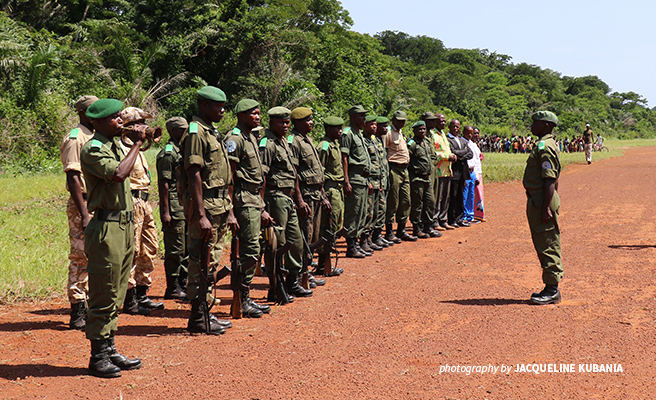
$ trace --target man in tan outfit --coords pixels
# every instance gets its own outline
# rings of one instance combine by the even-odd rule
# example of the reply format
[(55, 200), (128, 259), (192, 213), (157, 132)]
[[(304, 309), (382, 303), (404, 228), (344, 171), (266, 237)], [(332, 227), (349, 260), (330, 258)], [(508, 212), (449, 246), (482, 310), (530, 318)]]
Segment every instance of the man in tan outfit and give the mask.
[[(150, 175), (148, 163), (144, 154), (141, 151), (130, 174), (130, 188), (132, 193), (134, 204), (135, 251), (133, 265), (130, 275), (123, 311), (130, 314), (138, 314), (145, 315), (149, 314), (151, 309), (160, 310), (164, 308), (164, 304), (160, 302), (155, 302), (148, 298), (146, 293), (152, 283), (151, 275), (154, 269), (154, 261), (159, 246), (158, 241), (157, 231), (151, 205), (148, 201), (149, 197)], [(145, 125), (145, 119), (151, 119), (152, 115), (138, 108), (132, 107), (126, 107), (120, 114), (124, 126)], [(125, 154), (129, 153), (129, 148), (121, 142), (121, 146)]]
[(70, 321), (69, 325), (71, 329), (84, 330), (87, 318), (86, 305), (88, 287), (87, 258), (84, 252), (84, 229), (92, 217), (88, 212), (86, 202), (87, 197), (85, 181), (82, 174), (80, 160), (80, 151), (82, 147), (93, 135), (94, 129), (89, 118), (85, 114), (88, 107), (99, 99), (94, 96), (83, 96), (74, 104), (79, 117), (79, 124), (64, 138), (60, 147), (60, 153), (64, 171), (66, 175), (66, 186), (70, 194), (67, 206), (67, 214), (69, 226), (70, 251), (69, 256), (70, 263), (68, 276), (67, 293), (71, 306)]

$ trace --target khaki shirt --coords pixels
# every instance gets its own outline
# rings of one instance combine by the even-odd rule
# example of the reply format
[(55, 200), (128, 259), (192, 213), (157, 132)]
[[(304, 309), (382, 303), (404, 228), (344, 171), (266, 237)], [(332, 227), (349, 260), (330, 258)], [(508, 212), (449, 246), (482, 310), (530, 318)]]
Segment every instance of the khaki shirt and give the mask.
[(420, 182), (429, 182), (430, 176), (433, 166), (431, 156), (431, 145), (425, 139), (420, 142), (416, 142), (414, 138), (409, 140), (408, 146), (410, 157), (410, 162), (408, 166), (408, 169), (411, 182), (419, 181)]
[(408, 164), (410, 160), (406, 141), (400, 130), (397, 130), (391, 123), (390, 129), (384, 137), (384, 144), (387, 151), (387, 156), (388, 162), (391, 162), (399, 164)]
[[(130, 182), (130, 190), (148, 190), (151, 183), (149, 167), (144, 152), (139, 152), (137, 159), (129, 176)], [(130, 148), (126, 146), (119, 140), (118, 143), (126, 156), (130, 150)], [(125, 140), (129, 143), (129, 139)]]
[(343, 183), (345, 179), (344, 174), (339, 140), (331, 141), (327, 135), (322, 140), (318, 145), (320, 162), (324, 168), (324, 175), (326, 180)]
[(260, 194), (260, 190), (264, 183), (264, 174), (257, 141), (255, 137), (252, 133), (245, 133), (247, 130), (238, 124), (237, 126), (227, 133), (224, 140), (228, 154), (229, 160), (237, 164), (234, 176), (233, 200), (235, 208), (247, 207), (264, 208), (264, 202)]
[(80, 158), (82, 170), (86, 180), (88, 191), (88, 197), (87, 206), (90, 213), (99, 209), (108, 210), (121, 210), (130, 211), (134, 208), (128, 180), (121, 182), (114, 182), (113, 178), (120, 162), (124, 157), (123, 151), (116, 142), (96, 133), (81, 149)]
[(312, 139), (309, 135), (304, 137), (302, 134), (294, 129), (288, 137), (288, 142), (290, 145), (293, 163), (297, 169), (300, 190), (303, 197), (315, 200), (321, 200), (321, 188), (325, 180), (323, 167), (319, 158), (319, 154), (314, 145)]
[(372, 134), (371, 137), (364, 136), (364, 140), (370, 159), (371, 166), (370, 170), (369, 181), (374, 189), (378, 189), (381, 188), (381, 172), (382, 174), (381, 163), (377, 147), (377, 139), (375, 134)]
[(552, 133), (544, 136), (539, 139), (538, 143), (531, 152), (528, 157), (523, 179), (523, 185), (527, 192), (532, 196), (539, 195), (543, 195), (544, 183), (547, 178), (559, 179), (561, 168), (559, 157), (559, 149), (555, 142), (555, 135)]
[(439, 177), (452, 177), (452, 170), (451, 163), (448, 158), (453, 154), (450, 147), (446, 133), (436, 130), (432, 134), (432, 141), (435, 148), (435, 153), (438, 160), (437, 165), (437, 170), (436, 172)]
[(158, 154), (156, 158), (156, 165), (159, 182), (168, 181), (169, 213), (174, 220), (180, 220), (184, 219), (183, 209), (179, 199), (177, 188), (177, 184), (179, 169), (182, 159), (178, 145), (171, 139), (165, 147)]
[[(82, 189), (82, 193), (86, 193), (86, 183), (83, 176), (80, 161), (80, 152), (84, 144), (93, 137), (93, 133), (88, 128), (81, 124), (78, 124), (76, 128), (72, 129), (70, 133), (63, 138), (60, 148), (60, 154), (64, 172), (71, 171), (76, 171), (81, 173)], [(66, 183), (66, 189), (69, 190), (68, 183)]]
[(349, 182), (352, 184), (367, 185), (369, 180), (364, 176), (371, 172), (371, 163), (368, 151), (365, 147), (363, 135), (352, 126), (345, 129), (340, 141), (341, 146), (340, 151), (348, 156), (348, 168)]
[(270, 194), (283, 194), (290, 196), (295, 186), (297, 176), (295, 168), (293, 164), (292, 156), (287, 137), (278, 139), (273, 132), (267, 129), (263, 138), (260, 140), (259, 147), (263, 170), (266, 177), (265, 195)]
[(226, 148), (217, 130), (211, 125), (206, 125), (199, 117), (195, 116), (180, 140), (180, 146), (182, 154), (185, 174), (182, 174), (185, 190), (185, 201), (190, 199), (188, 184), (186, 180), (186, 172), (193, 164), (201, 167), (200, 173), (203, 190), (203, 199), (204, 207), (210, 215), (219, 215), (232, 209), (232, 204), (228, 195), (220, 194), (216, 196), (214, 189), (226, 189), (232, 182), (231, 171)]

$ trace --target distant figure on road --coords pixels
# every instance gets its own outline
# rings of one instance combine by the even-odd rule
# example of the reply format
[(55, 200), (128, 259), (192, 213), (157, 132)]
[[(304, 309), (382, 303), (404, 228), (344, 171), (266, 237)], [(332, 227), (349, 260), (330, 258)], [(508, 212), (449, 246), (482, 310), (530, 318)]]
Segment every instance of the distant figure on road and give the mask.
[(586, 124), (586, 128), (583, 134), (584, 147), (586, 158), (587, 164), (591, 164), (592, 149), (593, 133), (590, 127), (590, 124)]

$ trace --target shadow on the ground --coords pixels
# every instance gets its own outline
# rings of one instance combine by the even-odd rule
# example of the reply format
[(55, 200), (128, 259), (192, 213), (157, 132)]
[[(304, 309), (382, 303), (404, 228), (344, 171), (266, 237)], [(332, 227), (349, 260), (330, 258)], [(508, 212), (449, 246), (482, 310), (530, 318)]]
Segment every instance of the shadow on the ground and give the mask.
[(2, 364), (0, 367), (0, 379), (13, 380), (19, 378), (23, 379), (27, 377), (58, 377), (75, 376), (88, 375), (88, 368), (56, 366), (45, 364), (20, 364), (16, 365), (8, 364)]
[(64, 331), (68, 330), (68, 325), (60, 321), (23, 321), (19, 322), (0, 323), (0, 332), (19, 332), (35, 330), (47, 330)]
[(502, 305), (523, 304), (530, 304), (529, 300), (511, 299), (482, 298), (484, 299), (469, 299), (453, 300), (449, 300), (441, 301), (441, 303), (449, 303), (461, 305), (486, 306)]
[(171, 327), (159, 325), (122, 325), (116, 334), (117, 337), (124, 336), (140, 337), (147, 336), (169, 336), (174, 335), (189, 334), (184, 327)]
[(633, 250), (637, 250), (649, 248), (656, 248), (656, 245), (609, 245), (608, 247), (612, 249), (618, 249)]

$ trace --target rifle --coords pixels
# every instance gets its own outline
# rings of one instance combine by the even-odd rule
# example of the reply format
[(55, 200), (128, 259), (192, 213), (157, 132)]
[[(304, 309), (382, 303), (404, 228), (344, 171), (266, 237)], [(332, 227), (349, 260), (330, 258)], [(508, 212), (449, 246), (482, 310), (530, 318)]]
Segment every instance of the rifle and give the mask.
[(284, 287), (284, 278), (289, 272), (282, 267), (282, 259), (285, 253), (289, 251), (293, 245), (289, 240), (282, 248), (278, 248), (277, 237), (273, 225), (264, 229), (265, 243), (264, 259), (270, 287), (267, 299), (268, 301), (279, 304), (286, 304), (290, 302), (289, 298)]
[(235, 232), (233, 235), (231, 245), (231, 254), (230, 258), (231, 264), (231, 280), (230, 285), (233, 292), (233, 297), (231, 307), (231, 316), (235, 319), (239, 319), (242, 317), (241, 308), (242, 292), (248, 289), (248, 286), (243, 285), (242, 280), (243, 271), (250, 269), (258, 260), (258, 258), (254, 256), (250, 257), (246, 262), (242, 263), (239, 256), (239, 240)]
[[(326, 242), (325, 244), (324, 251), (326, 255), (324, 262), (323, 268), (324, 272), (324, 276), (330, 276), (337, 267), (339, 255), (339, 252), (335, 246), (335, 243), (337, 239), (343, 236), (348, 232), (347, 228), (342, 227), (343, 228), (334, 233), (328, 228), (325, 229), (325, 238)], [(331, 254), (335, 254), (335, 263), (333, 267), (330, 257)], [(330, 222), (328, 220), (328, 225)]]
[(325, 237), (321, 237), (315, 242), (309, 244), (305, 236), (302, 231), (302, 236), (305, 248), (308, 254), (309, 260), (309, 265), (305, 256), (303, 259), (302, 273), (301, 286), (305, 289), (310, 289), (309, 280), (309, 275), (308, 268), (312, 261), (314, 251), (318, 248), (325, 245), (328, 241)]
[(215, 271), (211, 271), (210, 265), (212, 245), (209, 239), (203, 242), (199, 266), (201, 278), (199, 282), (199, 292), (198, 296), (200, 303), (200, 310), (203, 315), (204, 322), (206, 327), (206, 334), (211, 334), (210, 323), (210, 312), (214, 304), (213, 300), (210, 304), (207, 298), (208, 289), (231, 272), (230, 268), (224, 266), (221, 270)]

